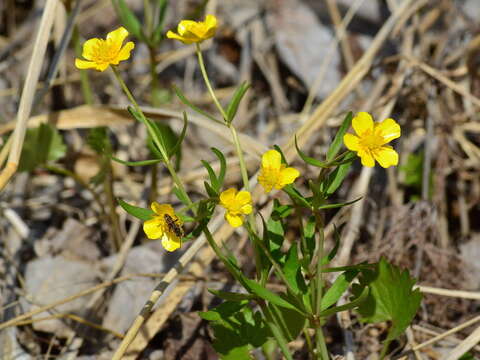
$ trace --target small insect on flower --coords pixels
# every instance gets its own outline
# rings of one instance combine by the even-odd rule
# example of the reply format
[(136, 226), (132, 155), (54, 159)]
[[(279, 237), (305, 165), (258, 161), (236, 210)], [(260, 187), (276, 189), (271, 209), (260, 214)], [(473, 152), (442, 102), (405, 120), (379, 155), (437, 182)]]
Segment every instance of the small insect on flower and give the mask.
[(182, 221), (175, 213), (173, 207), (169, 204), (160, 204), (154, 201), (151, 205), (151, 209), (153, 210), (154, 214), (151, 219), (144, 222), (143, 227), (145, 233), (149, 239), (161, 239), (162, 245), (167, 251), (174, 251), (181, 247), (182, 239), (184, 235), (182, 227)]
[(168, 228), (171, 232), (175, 233), (176, 236), (180, 238), (182, 238), (184, 235), (183, 229), (180, 227), (182, 226), (177, 223), (178, 221), (178, 219), (174, 219), (168, 214), (164, 214), (164, 218)]
[(177, 30), (178, 34), (172, 31), (168, 31), (166, 35), (168, 39), (169, 38), (178, 40), (186, 44), (199, 43), (210, 38), (214, 36), (217, 28), (217, 18), (213, 15), (207, 15), (204, 21), (197, 22), (190, 20), (182, 20), (178, 25)]
[(130, 58), (130, 54), (135, 45), (131, 40), (122, 47), (124, 41), (129, 34), (127, 30), (123, 27), (119, 27), (119, 28), (107, 34), (106, 39), (93, 38), (88, 40), (84, 43), (82, 55), (86, 60), (75, 58), (75, 66), (80, 69), (89, 69), (91, 68), (100, 71), (104, 71), (111, 65), (118, 65), (120, 61), (126, 60)]

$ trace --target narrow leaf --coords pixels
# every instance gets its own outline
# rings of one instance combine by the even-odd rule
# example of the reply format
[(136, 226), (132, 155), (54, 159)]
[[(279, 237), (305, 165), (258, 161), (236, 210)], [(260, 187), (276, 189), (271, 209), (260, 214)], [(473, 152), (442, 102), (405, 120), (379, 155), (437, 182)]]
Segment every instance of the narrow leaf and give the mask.
[(355, 299), (349, 303), (339, 306), (331, 308), (325, 310), (320, 313), (320, 316), (325, 317), (329, 316), (336, 313), (343, 311), (354, 309), (362, 305), (362, 303), (366, 302), (369, 294), (369, 292), (368, 288), (364, 288), (362, 292)]
[(222, 291), (220, 290), (208, 289), (209, 292), (218, 297), (224, 300), (231, 301), (248, 301), (254, 299), (254, 296), (250, 294), (240, 293)]
[(207, 171), (209, 176), (212, 187), (216, 192), (218, 192), (220, 188), (220, 183), (213, 169), (210, 164), (206, 161), (205, 160), (201, 160), (202, 165), (203, 164)]
[(152, 219), (152, 218), (155, 214), (152, 210), (144, 208), (139, 207), (129, 204), (121, 199), (117, 199), (117, 200), (120, 205), (126, 212), (135, 217), (141, 220), (146, 221)]
[(223, 184), (226, 172), (226, 161), (225, 157), (221, 151), (213, 147), (211, 149), (220, 161), (220, 169), (218, 177), (219, 187), (220, 188), (216, 190), (218, 191), (223, 185)]
[(230, 124), (235, 116), (239, 106), (240, 102), (250, 86), (247, 82), (243, 82), (236, 90), (231, 100), (226, 109), (227, 121)]
[(349, 112), (344, 119), (341, 126), (338, 131), (334, 139), (327, 152), (327, 161), (329, 161), (333, 160), (342, 147), (343, 145), (343, 138), (348, 129), (350, 128), (353, 117), (353, 113)]
[(142, 166), (155, 164), (160, 162), (163, 160), (157, 159), (153, 159), (141, 161), (125, 161), (112, 156), (110, 158), (115, 161), (122, 164), (129, 166)]
[(122, 23), (125, 27), (131, 34), (145, 42), (146, 40), (142, 30), (141, 24), (135, 14), (131, 11), (127, 5), (124, 0), (112, 0), (113, 5), (117, 13), (120, 18)]
[(321, 311), (324, 311), (332, 305), (336, 303), (345, 292), (348, 288), (350, 284), (355, 278), (359, 272), (358, 270), (354, 271), (348, 271), (340, 274), (323, 296), (321, 302)]
[(223, 124), (223, 123), (212, 116), (205, 111), (199, 108), (190, 102), (186, 97), (181, 90), (174, 85), (173, 84), (173, 89), (179, 99), (186, 105), (196, 112), (203, 116), (212, 120), (213, 121)]
[(295, 135), (295, 145), (297, 152), (304, 162), (313, 166), (319, 167), (321, 168), (325, 168), (329, 167), (325, 163), (314, 158), (310, 157), (303, 152), (302, 152), (298, 146), (297, 139)]

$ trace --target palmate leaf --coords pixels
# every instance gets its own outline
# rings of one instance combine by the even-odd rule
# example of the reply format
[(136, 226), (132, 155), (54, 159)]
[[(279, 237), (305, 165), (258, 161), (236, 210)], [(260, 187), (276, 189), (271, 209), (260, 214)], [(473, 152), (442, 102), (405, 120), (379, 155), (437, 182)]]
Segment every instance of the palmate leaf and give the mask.
[(360, 284), (354, 284), (352, 287), (353, 293), (358, 296), (365, 286), (368, 286), (370, 293), (366, 300), (359, 306), (357, 310), (361, 317), (361, 321), (371, 323), (387, 321), (391, 321), (392, 325), (386, 340), (387, 343), (394, 339), (403, 333), (414, 317), (420, 305), (422, 295), (418, 289), (412, 290), (416, 280), (410, 276), (407, 270), (401, 271), (400, 268), (390, 264), (382, 257), (375, 271), (369, 270), (362, 270), (362, 274), (360, 278)]
[(201, 317), (209, 322), (214, 331), (215, 341), (214, 339), (213, 346), (222, 359), (231, 360), (251, 360), (250, 351), (263, 345), (271, 334), (262, 319), (260, 312), (253, 312), (251, 308), (247, 306), (248, 301), (227, 301), (209, 311), (198, 313)]

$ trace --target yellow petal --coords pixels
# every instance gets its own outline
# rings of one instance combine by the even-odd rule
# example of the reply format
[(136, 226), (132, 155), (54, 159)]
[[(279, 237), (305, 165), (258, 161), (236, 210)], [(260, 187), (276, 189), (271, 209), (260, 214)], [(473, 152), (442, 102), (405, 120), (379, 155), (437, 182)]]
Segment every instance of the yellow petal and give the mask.
[(245, 204), (247, 205), (243, 205), (240, 209), (241, 212), (246, 215), (250, 214), (253, 210), (253, 208), (251, 204)]
[(258, 176), (258, 182), (263, 186), (265, 193), (269, 193), (272, 189), (274, 185), (274, 182), (269, 179), (266, 175), (263, 170), (261, 170)]
[(143, 229), (145, 233), (149, 239), (157, 239), (163, 236), (164, 233), (162, 228), (160, 219), (157, 217), (153, 218), (153, 219), (145, 221), (143, 225)]
[(162, 216), (165, 214), (169, 214), (170, 216), (174, 216), (174, 211), (173, 207), (169, 204), (158, 204), (160, 203), (154, 201), (151, 205), (151, 208), (157, 215)]
[(231, 204), (235, 202), (235, 196), (237, 192), (238, 191), (234, 188), (229, 188), (221, 193), (220, 196), (220, 201), (224, 207), (229, 207), (230, 205)]
[(97, 64), (95, 62), (82, 60), (77, 58), (76, 60), (75, 58), (75, 66), (79, 69), (87, 69), (96, 68)]
[(397, 165), (399, 160), (398, 153), (390, 146), (382, 146), (381, 148), (377, 149), (374, 153), (375, 160), (377, 160), (380, 165), (384, 168), (388, 168), (388, 167)]
[(119, 27), (119, 28), (107, 34), (107, 40), (111, 41), (114, 45), (120, 49), (120, 48), (123, 42), (129, 34), (127, 30), (123, 27)]
[(384, 140), (384, 144), (389, 142), (392, 140), (397, 138), (401, 136), (401, 130), (400, 126), (395, 120), (391, 118), (388, 118), (379, 123), (375, 124), (375, 132), (382, 136)]
[(172, 252), (176, 250), (181, 247), (181, 239), (178, 238), (174, 236), (170, 236), (170, 237), (165, 233), (162, 238), (161, 242), (164, 249), (170, 252)]
[(300, 173), (298, 170), (292, 167), (287, 167), (289, 168), (282, 169), (280, 173), (280, 177), (277, 183), (276, 189), (280, 189), (286, 185), (289, 184), (293, 183), (297, 177), (299, 177)]
[(280, 169), (281, 165), (281, 155), (278, 151), (274, 150), (269, 150), (263, 154), (262, 157), (262, 167), (268, 168), (279, 169)]
[(373, 118), (372, 117), (369, 113), (365, 112), (360, 112), (353, 118), (352, 122), (352, 126), (354, 129), (357, 135), (361, 136), (363, 133), (369, 130), (373, 130), (374, 126)]
[(242, 225), (243, 223), (243, 217), (240, 215), (231, 214), (231, 213), (227, 211), (225, 215), (225, 218), (229, 223), (232, 227), (238, 227)]
[(177, 34), (172, 31), (168, 31), (166, 35), (167, 37), (168, 38), (178, 40), (186, 44), (190, 44), (194, 42), (191, 40), (186, 39), (183, 37)]
[(110, 65), (109, 63), (96, 63), (96, 70), (101, 71), (102, 71), (102, 72), (106, 70)]
[(181, 20), (177, 27), (177, 31), (179, 35), (184, 36), (186, 32), (190, 32), (197, 26), (197, 22), (190, 20)]
[(369, 152), (364, 151), (360, 150), (359, 152), (358, 150), (358, 155), (361, 159), (361, 162), (363, 166), (370, 167), (374, 167), (375, 163), (375, 161), (371, 153)]
[(130, 53), (131, 51), (134, 47), (135, 46), (133, 42), (129, 41), (131, 42), (127, 42), (119, 52), (115, 60), (114, 64), (118, 64), (121, 61), (126, 60), (130, 58)]
[(352, 134), (346, 133), (348, 134), (345, 134), (343, 139), (344, 143), (347, 148), (348, 149), (354, 151), (358, 151), (359, 147), (359, 137), (356, 136)]
[(104, 45), (104, 40), (102, 40), (97, 38), (93, 38), (88, 40), (83, 44), (83, 48), (82, 55), (85, 59), (95, 61), (98, 56), (98, 52)]
[(217, 19), (214, 15), (208, 14), (205, 19), (205, 24), (206, 24), (208, 28), (212, 28), (217, 27)]
[(241, 190), (243, 191), (238, 192), (238, 194), (236, 194), (235, 201), (241, 206), (246, 205), (251, 203), (251, 194), (247, 191)]

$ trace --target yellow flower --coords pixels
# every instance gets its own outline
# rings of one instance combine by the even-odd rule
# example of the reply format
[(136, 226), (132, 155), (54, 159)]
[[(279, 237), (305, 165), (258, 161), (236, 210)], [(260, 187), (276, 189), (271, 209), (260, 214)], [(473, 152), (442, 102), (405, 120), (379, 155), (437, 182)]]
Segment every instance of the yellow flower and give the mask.
[(243, 191), (237, 192), (236, 188), (231, 188), (224, 191), (220, 194), (220, 204), (226, 209), (225, 218), (229, 223), (232, 227), (240, 227), (243, 223), (243, 216), (251, 213), (253, 209), (252, 210), (252, 205), (251, 194), (247, 191)]
[(198, 22), (190, 20), (182, 20), (178, 25), (177, 30), (178, 34), (172, 31), (168, 31), (166, 35), (169, 38), (178, 40), (186, 44), (199, 43), (210, 38), (214, 36), (217, 28), (217, 18), (213, 15), (207, 15), (204, 22)]
[(262, 155), (262, 164), (260, 173), (258, 177), (258, 182), (263, 186), (266, 193), (269, 193), (273, 188), (280, 189), (284, 187), (285, 185), (293, 183), (300, 174), (298, 170), (292, 167), (286, 167), (286, 165), (281, 163), (281, 154), (275, 150), (269, 150)]
[(129, 34), (127, 30), (123, 27), (119, 27), (119, 28), (107, 34), (106, 40), (94, 38), (88, 40), (84, 43), (82, 55), (88, 61), (80, 59), (75, 59), (75, 66), (80, 69), (88, 69), (92, 68), (100, 71), (104, 71), (111, 65), (118, 65), (120, 61), (126, 60), (130, 57), (130, 53), (134, 46), (133, 42), (128, 42), (122, 47), (123, 42)]
[(345, 134), (343, 139), (345, 145), (348, 149), (356, 152), (361, 159), (362, 165), (372, 168), (375, 164), (375, 159), (382, 167), (387, 168), (398, 163), (398, 154), (391, 146), (385, 145), (392, 140), (401, 136), (401, 130), (399, 125), (395, 120), (388, 118), (378, 123), (374, 123), (372, 116), (366, 112), (360, 112), (352, 119), (352, 127), (357, 135), (349, 134)]
[(167, 251), (171, 252), (177, 250), (181, 245), (181, 239), (183, 236), (182, 224), (183, 224), (182, 220), (177, 217), (172, 206), (169, 204), (160, 204), (156, 202), (152, 202), (151, 207), (155, 214), (153, 218), (144, 222), (143, 229), (149, 239), (157, 239), (161, 238), (162, 245)]

